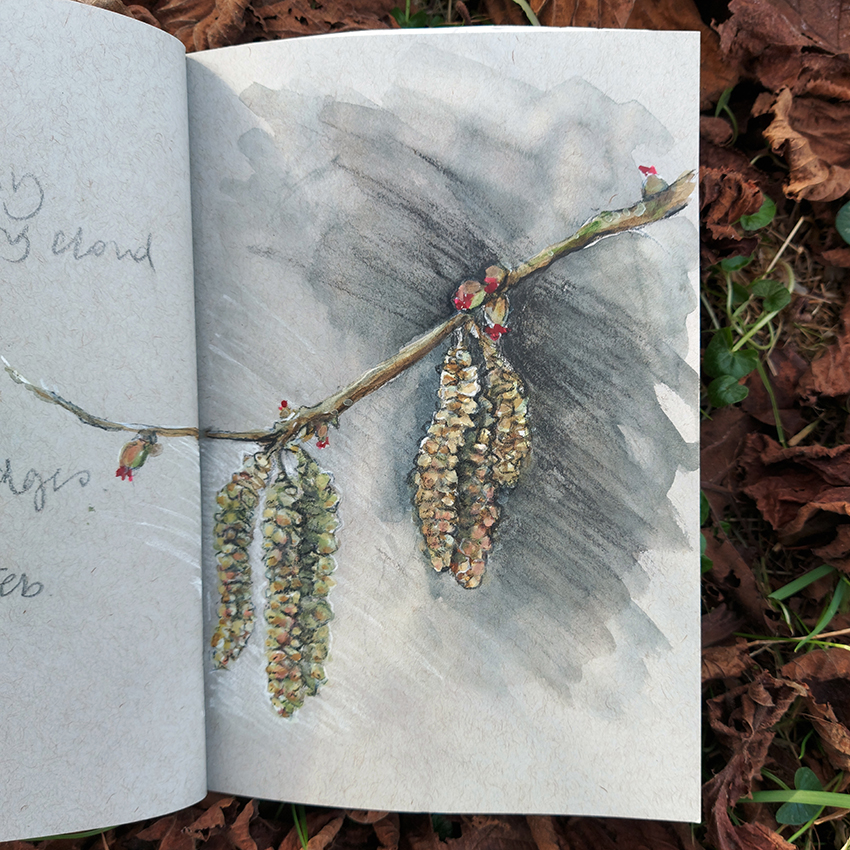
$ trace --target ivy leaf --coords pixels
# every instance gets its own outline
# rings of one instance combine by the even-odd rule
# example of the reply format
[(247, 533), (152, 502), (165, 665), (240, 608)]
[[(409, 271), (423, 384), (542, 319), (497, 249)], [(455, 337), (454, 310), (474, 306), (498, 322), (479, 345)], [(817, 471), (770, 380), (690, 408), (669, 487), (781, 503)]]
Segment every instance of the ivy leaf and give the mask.
[(744, 230), (751, 231), (760, 229), (770, 224), (776, 215), (776, 205), (769, 197), (765, 196), (763, 202), (759, 210), (755, 214), (741, 216), (740, 223)]
[[(777, 811), (775, 816), (778, 823), (789, 825), (802, 825), (816, 817), (824, 807), (810, 804), (788, 802), (783, 804)], [(823, 787), (814, 772), (806, 767), (800, 767), (795, 774), (795, 790), (823, 791)]]
[(703, 369), (705, 373), (714, 378), (729, 376), (736, 380), (746, 376), (756, 368), (758, 355), (756, 351), (746, 348), (736, 351), (732, 350), (733, 345), (732, 332), (731, 328), (723, 328), (716, 332), (706, 349), (703, 361)]
[(791, 300), (791, 295), (787, 288), (780, 282), (776, 280), (764, 279), (758, 279), (752, 286), (752, 294), (762, 299), (765, 310), (771, 312), (779, 311), (789, 304)]
[(748, 388), (738, 383), (737, 379), (729, 375), (724, 375), (717, 378), (709, 384), (708, 389), (709, 400), (714, 407), (721, 407), (737, 403), (746, 398), (749, 392)]

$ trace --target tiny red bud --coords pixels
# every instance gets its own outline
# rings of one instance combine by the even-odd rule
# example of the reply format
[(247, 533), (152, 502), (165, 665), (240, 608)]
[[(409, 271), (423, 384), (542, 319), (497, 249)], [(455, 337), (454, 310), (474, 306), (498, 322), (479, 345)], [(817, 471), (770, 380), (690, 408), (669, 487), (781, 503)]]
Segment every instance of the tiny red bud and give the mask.
[(485, 277), (484, 281), (485, 283), (485, 291), (489, 294), (495, 292), (499, 285), (498, 279), (491, 277)]
[(652, 166), (639, 166), (639, 171), (645, 176), (652, 174), (657, 175), (656, 167)]
[(318, 440), (316, 444), (318, 448), (322, 449), (328, 446), (330, 441), (326, 438)]
[(494, 325), (485, 327), (485, 332), (490, 336), (493, 341), (497, 341), (505, 333), (509, 332), (510, 328), (495, 323)]
[(279, 410), (281, 411), (287, 408), (288, 404), (287, 400), (283, 399), (285, 400), (282, 400), (279, 406)]

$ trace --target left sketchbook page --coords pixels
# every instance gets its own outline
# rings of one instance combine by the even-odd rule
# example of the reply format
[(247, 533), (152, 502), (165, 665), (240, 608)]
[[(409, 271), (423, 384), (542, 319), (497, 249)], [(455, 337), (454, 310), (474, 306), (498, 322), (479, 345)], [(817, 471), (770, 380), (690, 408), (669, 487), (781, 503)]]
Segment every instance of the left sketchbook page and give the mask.
[(131, 19), (62, 0), (5, 0), (0, 6), (0, 87), (4, 93), (0, 142), (0, 354), (5, 359), (0, 374), (0, 637), (4, 650), (0, 668), (2, 781), (0, 785), (0, 840), (52, 835), (137, 820), (190, 804), (205, 794), (199, 545), (199, 492), (191, 228), (184, 48), (177, 40)]

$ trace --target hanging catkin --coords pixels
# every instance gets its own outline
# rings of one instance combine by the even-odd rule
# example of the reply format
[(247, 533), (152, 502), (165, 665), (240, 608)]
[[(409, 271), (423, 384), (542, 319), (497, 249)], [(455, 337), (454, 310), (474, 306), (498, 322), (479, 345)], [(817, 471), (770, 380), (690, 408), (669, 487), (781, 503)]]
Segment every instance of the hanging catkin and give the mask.
[(258, 452), (244, 457), (242, 469), (232, 475), (231, 481), (220, 490), (216, 499), (220, 509), (214, 516), (214, 546), (218, 568), (218, 591), (221, 599), (218, 609), (219, 621), (212, 638), (214, 666), (222, 668), (238, 656), (253, 630), (254, 614), (251, 598), (251, 573), (248, 551), (253, 535), (254, 519), (262, 491), (266, 485), (271, 469), (271, 461), (267, 454)]
[(483, 396), (479, 401), (480, 408), (473, 443), (465, 445), (458, 468), (459, 482), (459, 505), (457, 542), (452, 556), (451, 571), (462, 586), (471, 589), (480, 586), (486, 566), (486, 560), (492, 545), (492, 536), (499, 517), (499, 509), (496, 503), (497, 487), (493, 479), (491, 450), (495, 421), (491, 414), (492, 404)]
[(492, 415), (495, 420), (491, 450), (493, 454), (493, 481), (510, 489), (516, 485), (523, 465), (531, 450), (531, 435), (528, 419), (527, 403), (524, 384), (519, 376), (500, 353), (496, 345), (482, 335), (480, 341), (486, 369), (485, 392), (492, 406)]
[(298, 470), (302, 495), (298, 506), (304, 519), (300, 552), (302, 589), (301, 604), (294, 637), (298, 639), (302, 647), (302, 672), (307, 692), (313, 695), (326, 680), (323, 663), (327, 657), (329, 646), (329, 622), (334, 616), (326, 598), (334, 582), (330, 577), (336, 566), (332, 556), (338, 547), (336, 532), (339, 526), (337, 511), (339, 497), (329, 474), (322, 471), (306, 451), (298, 450)]
[(329, 622), (334, 616), (326, 598), (334, 583), (330, 575), (336, 567), (332, 554), (337, 548), (336, 536), (338, 495), (328, 474), (321, 471), (313, 459), (303, 449), (298, 449), (297, 486), (282, 469), (269, 493), (263, 515), (263, 526), (266, 573), (268, 579), (266, 615), (267, 630), (266, 643), (268, 686), (273, 706), (280, 715), (288, 717), (302, 705), (306, 696), (315, 693), (326, 680), (323, 664), (327, 656), (329, 644)]
[(458, 481), (457, 466), (459, 454), (474, 427), (473, 417), (478, 411), (477, 397), (480, 390), (477, 369), (462, 337), (456, 344), (449, 348), (442, 365), (438, 395), (438, 406), (417, 454), (413, 483), (416, 488), (414, 502), (429, 559), (435, 570), (442, 571), (450, 566), (455, 545), (458, 519)]
[(281, 464), (279, 475), (269, 488), (263, 512), (263, 540), (265, 572), (268, 583), (265, 594), (267, 600), (265, 612), (266, 630), (265, 644), (267, 663), (268, 688), (274, 708), (282, 715), (288, 716), (303, 703), (303, 684), (300, 663), (300, 649), (292, 644), (292, 632), (300, 598), (299, 556), (300, 534), (303, 518), (295, 506), (300, 493)]

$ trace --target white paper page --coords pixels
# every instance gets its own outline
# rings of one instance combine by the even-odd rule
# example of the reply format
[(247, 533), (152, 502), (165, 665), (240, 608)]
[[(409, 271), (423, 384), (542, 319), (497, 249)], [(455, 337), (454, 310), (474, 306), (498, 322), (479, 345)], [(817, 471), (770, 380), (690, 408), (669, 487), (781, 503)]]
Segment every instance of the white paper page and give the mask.
[[(358, 808), (452, 812), (543, 812), (698, 820), (700, 779), (697, 453), (697, 198), (677, 214), (564, 257), (511, 289), (508, 332), (496, 343), (526, 385), (532, 448), (516, 487), (498, 486), (498, 519), (482, 585), (469, 590), (428, 564), (412, 502), (416, 452), (434, 413), (445, 342), (378, 390), (344, 407), (338, 426), (304, 444), (339, 492), (335, 587), (324, 581), (269, 589), (264, 554), (297, 558), (298, 581), (321, 570), (311, 552), (322, 551), (302, 507), (317, 504), (306, 476), (295, 488), (302, 524), (269, 502), (253, 541), (239, 556), (254, 576), (249, 597), (244, 568), (223, 576), (235, 627), (214, 637), (226, 526), (216, 495), (257, 444), (206, 440), (202, 449), (207, 634), (226, 666), (207, 656), (208, 759), (211, 788), (240, 794)], [(271, 428), (284, 398), (285, 413), (318, 404), (456, 313), (451, 298), (465, 279), (483, 281), (492, 262), (513, 267), (578, 230), (592, 215), (642, 204), (641, 166), (653, 166), (668, 183), (697, 166), (698, 35), (694, 34), (486, 28), (466, 31), (342, 35), (216, 51), (188, 57), (202, 426), (239, 433)], [(284, 551), (260, 540), (267, 524), (292, 522), (303, 544)], [(265, 610), (275, 607), (269, 672), (286, 717), (278, 715), (268, 694)], [(240, 646), (247, 606), (254, 609), (254, 629), (238, 657), (227, 645)], [(251, 526), (245, 501), (237, 505), (243, 536)], [(458, 475), (471, 475), (468, 435)], [(461, 536), (462, 515), (440, 531)], [(473, 361), (481, 361), (480, 344), (470, 338)], [(283, 465), (295, 483), (292, 451)], [(298, 690), (313, 676), (315, 696)], [(473, 503), (468, 489), (453, 504)]]
[[(5, 650), (0, 672), (3, 718), (0, 728), (0, 840), (42, 836), (133, 821), (190, 804), (205, 794), (201, 645), (198, 451), (196, 437), (158, 437), (163, 452), (122, 478), (116, 476), (122, 446), (135, 438), (136, 430), (105, 430), (17, 384), (0, 364), (0, 513), (3, 529), (0, 557), (0, 638)], [(0, 354), (25, 379), (104, 420), (157, 426), (195, 426), (197, 418), (185, 60), (180, 42), (132, 19), (65, 1), (4, 0), (0, 7), (0, 85), (4, 93), (0, 151)]]

